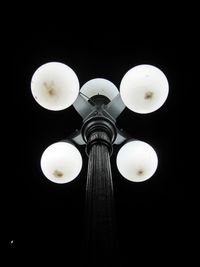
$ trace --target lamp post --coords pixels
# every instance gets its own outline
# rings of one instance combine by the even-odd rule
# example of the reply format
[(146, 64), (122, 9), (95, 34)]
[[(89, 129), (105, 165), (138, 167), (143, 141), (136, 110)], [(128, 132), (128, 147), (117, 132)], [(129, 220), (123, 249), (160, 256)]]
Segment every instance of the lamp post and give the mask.
[(151, 65), (139, 65), (129, 70), (122, 79), (120, 86), (120, 93), (115, 85), (111, 82), (105, 79), (99, 78), (88, 81), (80, 89), (78, 78), (72, 69), (63, 63), (55, 62), (51, 62), (43, 65), (37, 69), (32, 78), (31, 85), (31, 90), (34, 98), (40, 105), (47, 109), (56, 111), (65, 109), (72, 105), (82, 118), (83, 122), (81, 129), (64, 141), (53, 144), (46, 149), (42, 155), (41, 160), (41, 168), (45, 176), (53, 182), (60, 184), (70, 182), (78, 176), (82, 167), (82, 158), (77, 146), (85, 145), (85, 150), (88, 157), (88, 165), (86, 189), (84, 234), (83, 236), (84, 260), (89, 264), (105, 266), (112, 260), (117, 246), (114, 205), (114, 197), (110, 159), (113, 149), (113, 144), (121, 146), (116, 159), (117, 167), (121, 175), (130, 181), (139, 182), (147, 180), (155, 173), (158, 163), (158, 159), (155, 150), (148, 144), (142, 141), (131, 139), (117, 128), (117, 118), (126, 107), (135, 112), (145, 114), (155, 111), (163, 105), (168, 95), (168, 83), (167, 79), (162, 71), (156, 67)]

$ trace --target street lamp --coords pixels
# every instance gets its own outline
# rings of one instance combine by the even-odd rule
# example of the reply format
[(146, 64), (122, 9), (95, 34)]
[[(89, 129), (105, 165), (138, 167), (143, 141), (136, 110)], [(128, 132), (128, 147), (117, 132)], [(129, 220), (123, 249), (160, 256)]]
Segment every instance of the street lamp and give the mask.
[(114, 199), (110, 158), (112, 154), (114, 144), (122, 146), (118, 152), (116, 159), (117, 167), (121, 175), (128, 180), (134, 182), (141, 182), (147, 180), (155, 173), (158, 163), (157, 155), (154, 149), (148, 144), (143, 141), (131, 139), (117, 128), (116, 120), (123, 110), (126, 107), (132, 111), (143, 114), (154, 112), (162, 106), (167, 98), (169, 88), (167, 79), (163, 72), (155, 66), (149, 65), (142, 65), (136, 66), (129, 70), (124, 76), (121, 81), (120, 88), (120, 93), (114, 84), (106, 79), (98, 78), (90, 80), (80, 88), (78, 79), (74, 71), (65, 64), (57, 62), (51, 62), (43, 65), (37, 69), (33, 75), (31, 82), (31, 89), (33, 96), (39, 105), (47, 109), (57, 111), (65, 109), (72, 105), (82, 118), (83, 121), (81, 129), (74, 132), (67, 140), (58, 142), (47, 147), (43, 153), (41, 159), (41, 168), (44, 175), (51, 181), (60, 184), (66, 183), (75, 179), (80, 173), (82, 166), (82, 158), (77, 146), (85, 145), (85, 150), (88, 157), (88, 165), (86, 191), (85, 212), (84, 240), (85, 258), (89, 259), (92, 264), (105, 261), (112, 257), (116, 244), (115, 231)]

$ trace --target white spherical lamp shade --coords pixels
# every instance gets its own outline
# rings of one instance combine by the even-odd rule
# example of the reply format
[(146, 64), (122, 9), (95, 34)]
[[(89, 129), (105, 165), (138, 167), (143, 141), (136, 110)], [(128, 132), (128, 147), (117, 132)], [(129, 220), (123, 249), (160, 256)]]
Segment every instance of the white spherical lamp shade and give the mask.
[(41, 159), (41, 168), (44, 175), (50, 180), (55, 183), (61, 184), (70, 182), (76, 178), (80, 172), (82, 167), (82, 158), (80, 153), (78, 149), (73, 145), (69, 143), (63, 142), (58, 142), (53, 144), (46, 148), (46, 149), (43, 153)]
[(139, 65), (134, 67), (127, 72), (122, 79), (120, 86), (120, 91), (121, 97), (125, 105), (131, 110), (137, 113), (141, 113), (143, 114), (152, 112), (158, 109), (163, 105), (167, 98), (169, 89), (168, 81), (166, 77), (162, 71), (156, 67), (151, 65)]
[(119, 92), (117, 88), (113, 83), (106, 79), (100, 78), (97, 78), (90, 80), (83, 85), (80, 90), (80, 92), (90, 98), (96, 95), (102, 95), (106, 96), (111, 102), (119, 93)]
[(74, 71), (68, 66), (62, 63), (56, 62), (49, 62), (39, 67), (35, 72), (32, 77), (31, 84), (31, 88), (32, 94), (35, 100), (43, 107), (49, 110), (57, 111), (65, 109), (72, 105), (76, 99), (79, 93), (79, 82), (77, 77)]
[(157, 168), (158, 162), (157, 154), (156, 153), (154, 149), (148, 144), (142, 141), (131, 141), (122, 146), (118, 153), (117, 158), (117, 166), (119, 171), (123, 177), (131, 181), (136, 182), (141, 182), (146, 180), (150, 178), (155, 172)]

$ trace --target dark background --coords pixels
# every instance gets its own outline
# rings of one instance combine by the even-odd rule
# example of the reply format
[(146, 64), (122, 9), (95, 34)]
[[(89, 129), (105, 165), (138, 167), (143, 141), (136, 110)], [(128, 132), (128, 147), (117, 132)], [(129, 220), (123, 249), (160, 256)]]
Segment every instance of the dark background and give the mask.
[(183, 79), (185, 74), (183, 65), (187, 57), (187, 46), (183, 39), (188, 35), (182, 35), (183, 29), (185, 33), (189, 30), (180, 22), (180, 16), (175, 23), (165, 23), (165, 19), (171, 14), (151, 20), (151, 13), (141, 23), (142, 18), (135, 16), (123, 19), (114, 17), (109, 18), (109, 14), (93, 14), (86, 24), (83, 14), (79, 20), (79, 24), (75, 25), (73, 15), (70, 21), (63, 26), (64, 18), (60, 25), (52, 19), (40, 25), (35, 23), (26, 30), (26, 19), (11, 30), (12, 38), (8, 39), (14, 42), (11, 53), (11, 89), (12, 112), (10, 116), (9, 130), (12, 152), (11, 158), (13, 165), (7, 169), (9, 176), (7, 199), (7, 205), (5, 206), (7, 247), (13, 258), (28, 255), (28, 260), (45, 261), (55, 260), (61, 263), (56, 266), (62, 266), (61, 262), (74, 262), (70, 266), (77, 266), (79, 260), (81, 241), (87, 165), (87, 158), (84, 151), (84, 146), (80, 148), (84, 163), (83, 168), (79, 176), (69, 184), (61, 185), (54, 184), (45, 178), (40, 169), (40, 157), (45, 148), (51, 144), (69, 136), (76, 129), (80, 129), (82, 120), (73, 107), (57, 112), (45, 110), (36, 103), (31, 95), (30, 86), (31, 77), (36, 69), (46, 62), (57, 61), (67, 64), (76, 72), (81, 86), (90, 79), (97, 78), (105, 78), (112, 82), (119, 88), (120, 82), (125, 73), (131, 68), (140, 64), (152, 64), (161, 69), (167, 77), (169, 82), (169, 95), (167, 101), (158, 111), (144, 115), (136, 114), (126, 108), (117, 120), (117, 128), (122, 128), (135, 138), (142, 140), (152, 145), (157, 152), (159, 161), (158, 169), (152, 178), (142, 183), (132, 183), (123, 178), (116, 169), (116, 157), (119, 147), (115, 147), (111, 160), (113, 175), (120, 255), (122, 262), (121, 266), (132, 266), (137, 260), (141, 265), (146, 261), (159, 264), (177, 261), (185, 257), (184, 251), (186, 244), (187, 227), (185, 222), (187, 217), (185, 200), (187, 193), (181, 159), (182, 155), (181, 146), (182, 139), (181, 126), (182, 101), (186, 93), (187, 84)]

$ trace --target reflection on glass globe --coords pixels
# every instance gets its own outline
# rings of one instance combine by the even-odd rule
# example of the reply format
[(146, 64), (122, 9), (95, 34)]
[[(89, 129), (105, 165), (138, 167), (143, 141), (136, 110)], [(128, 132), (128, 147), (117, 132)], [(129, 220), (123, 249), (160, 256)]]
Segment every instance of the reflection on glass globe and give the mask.
[(156, 67), (151, 65), (139, 65), (134, 67), (127, 72), (122, 79), (120, 86), (120, 91), (121, 97), (125, 105), (131, 110), (137, 113), (143, 113), (143, 114), (152, 112), (158, 109), (163, 105), (167, 98), (169, 89), (168, 81), (166, 77), (162, 71)]
[(70, 182), (76, 178), (80, 172), (82, 167), (82, 158), (80, 153), (78, 149), (73, 145), (69, 143), (65, 142), (58, 142), (53, 144), (46, 148), (46, 149), (43, 153), (41, 159), (41, 168), (45, 176), (50, 180), (55, 183), (61, 184)]
[(117, 88), (113, 83), (106, 79), (100, 78), (96, 78), (91, 80), (90, 80), (84, 84), (81, 88), (80, 92), (90, 98), (93, 96), (98, 95), (103, 95), (107, 97), (111, 102), (119, 93), (119, 92)]
[(123, 177), (131, 181), (136, 182), (141, 182), (146, 180), (150, 178), (155, 172), (157, 168), (158, 162), (157, 154), (156, 153), (154, 149), (148, 144), (142, 141), (131, 141), (122, 146), (118, 153), (116, 163), (117, 161), (117, 166), (119, 171)]
[(56, 111), (65, 109), (72, 105), (78, 96), (79, 92), (79, 82), (77, 77), (74, 71), (68, 66), (62, 63), (56, 62), (51, 62), (43, 65), (38, 68), (35, 72), (32, 77), (31, 84), (31, 88), (32, 94), (36, 101), (43, 107), (47, 109)]

